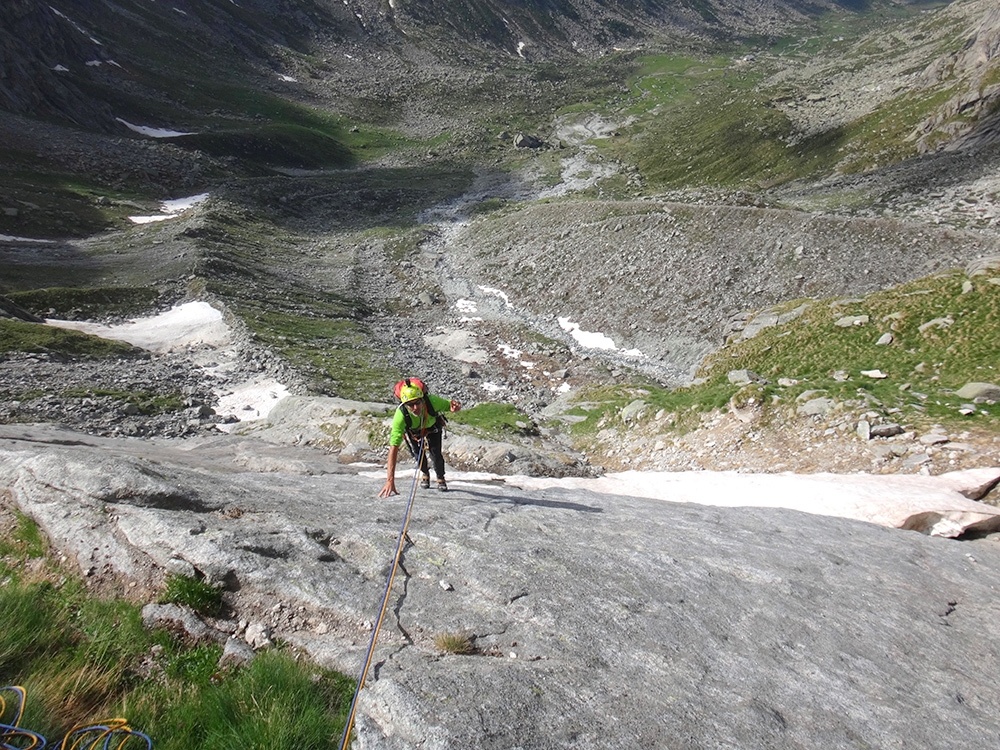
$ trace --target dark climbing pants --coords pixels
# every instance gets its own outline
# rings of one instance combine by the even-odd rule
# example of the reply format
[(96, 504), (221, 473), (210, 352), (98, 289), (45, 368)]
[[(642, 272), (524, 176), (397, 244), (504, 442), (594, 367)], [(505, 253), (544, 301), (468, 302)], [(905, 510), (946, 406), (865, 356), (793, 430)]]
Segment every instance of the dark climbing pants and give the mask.
[[(426, 444), (421, 459), (420, 470), (422, 474), (429, 474), (428, 465), (428, 454), (433, 465), (437, 480), (443, 480), (445, 477), (445, 464), (442, 452), (442, 431), (433, 431), (426, 434)], [(414, 445), (418, 446), (419, 451), (419, 441), (414, 439)]]

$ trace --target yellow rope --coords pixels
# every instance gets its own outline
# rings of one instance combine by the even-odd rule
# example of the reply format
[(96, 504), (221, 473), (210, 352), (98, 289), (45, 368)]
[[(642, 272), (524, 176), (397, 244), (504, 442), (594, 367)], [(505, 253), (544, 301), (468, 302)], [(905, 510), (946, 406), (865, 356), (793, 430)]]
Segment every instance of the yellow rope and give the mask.
[(346, 750), (349, 743), (351, 732), (356, 714), (358, 698), (364, 686), (373, 657), (378, 634), (386, 612), (391, 594), (392, 587), (407, 536), (407, 531), (417, 487), (417, 476), (420, 470), (422, 457), (426, 446), (426, 434), (421, 437), (421, 445), (413, 478), (410, 493), (398, 538), (393, 563), (387, 581), (378, 618), (374, 627), (365, 660), (351, 704), (350, 710), (340, 746), (340, 750)]

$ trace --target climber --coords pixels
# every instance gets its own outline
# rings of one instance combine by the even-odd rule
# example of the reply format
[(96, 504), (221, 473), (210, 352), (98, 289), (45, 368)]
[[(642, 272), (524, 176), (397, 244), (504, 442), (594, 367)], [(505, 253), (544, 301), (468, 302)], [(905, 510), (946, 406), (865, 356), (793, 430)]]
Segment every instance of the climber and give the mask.
[(430, 487), (428, 463), (428, 453), (433, 464), (437, 480), (437, 490), (448, 491), (445, 479), (445, 465), (442, 453), (442, 439), (445, 420), (442, 411), (458, 412), (461, 408), (459, 401), (446, 399), (430, 393), (419, 379), (409, 378), (397, 384), (395, 392), (401, 403), (394, 413), (389, 440), (390, 445), (387, 464), (387, 479), (378, 497), (385, 498), (398, 493), (395, 484), (395, 470), (400, 446), (405, 439), (415, 457), (419, 456), (421, 477), (420, 486), (426, 489)]

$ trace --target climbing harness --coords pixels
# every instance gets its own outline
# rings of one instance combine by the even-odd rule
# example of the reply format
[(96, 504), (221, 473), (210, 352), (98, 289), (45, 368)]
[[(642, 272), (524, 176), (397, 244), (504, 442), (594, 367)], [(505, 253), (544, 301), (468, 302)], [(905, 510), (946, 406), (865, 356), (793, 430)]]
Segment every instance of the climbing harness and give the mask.
[(340, 750), (347, 750), (356, 713), (359, 695), (364, 686), (373, 657), (377, 639), (388, 605), (394, 580), (405, 544), (409, 540), (407, 530), (416, 493), (421, 461), (426, 443), (426, 436), (422, 434), (418, 441), (419, 455), (416, 456), (417, 460), (408, 500), (399, 532), (393, 562), (386, 583), (379, 614), (373, 629), (367, 652), (352, 701), (342, 740), (339, 746)]

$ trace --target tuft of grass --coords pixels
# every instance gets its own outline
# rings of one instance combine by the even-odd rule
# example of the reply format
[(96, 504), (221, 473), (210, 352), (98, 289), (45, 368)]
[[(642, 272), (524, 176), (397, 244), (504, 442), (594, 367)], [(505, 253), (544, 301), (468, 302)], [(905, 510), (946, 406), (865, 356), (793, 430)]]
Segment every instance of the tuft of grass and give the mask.
[(218, 614), (222, 606), (222, 592), (220, 588), (198, 579), (180, 575), (172, 574), (167, 577), (164, 590), (158, 601), (162, 603), (184, 604), (199, 614), (212, 617)]
[(12, 556), (23, 559), (32, 559), (44, 557), (48, 551), (47, 541), (33, 520), (18, 510), (13, 510), (14, 524), (5, 536), (0, 537), (0, 557)]
[(466, 632), (441, 632), (433, 635), (433, 641), (435, 645), (441, 652), (459, 655), (467, 655), (473, 653), (474, 649), (471, 638)]
[(185, 748), (244, 748), (257, 750), (331, 747), (342, 732), (353, 689), (352, 680), (341, 675), (297, 662), (292, 655), (279, 652), (262, 653), (247, 667), (231, 675), (219, 677), (197, 690), (197, 699), (177, 703), (160, 712), (149, 700), (149, 696), (135, 696), (142, 699), (124, 703), (126, 712), (135, 725), (155, 726), (159, 741), (155, 746), (170, 750)]

